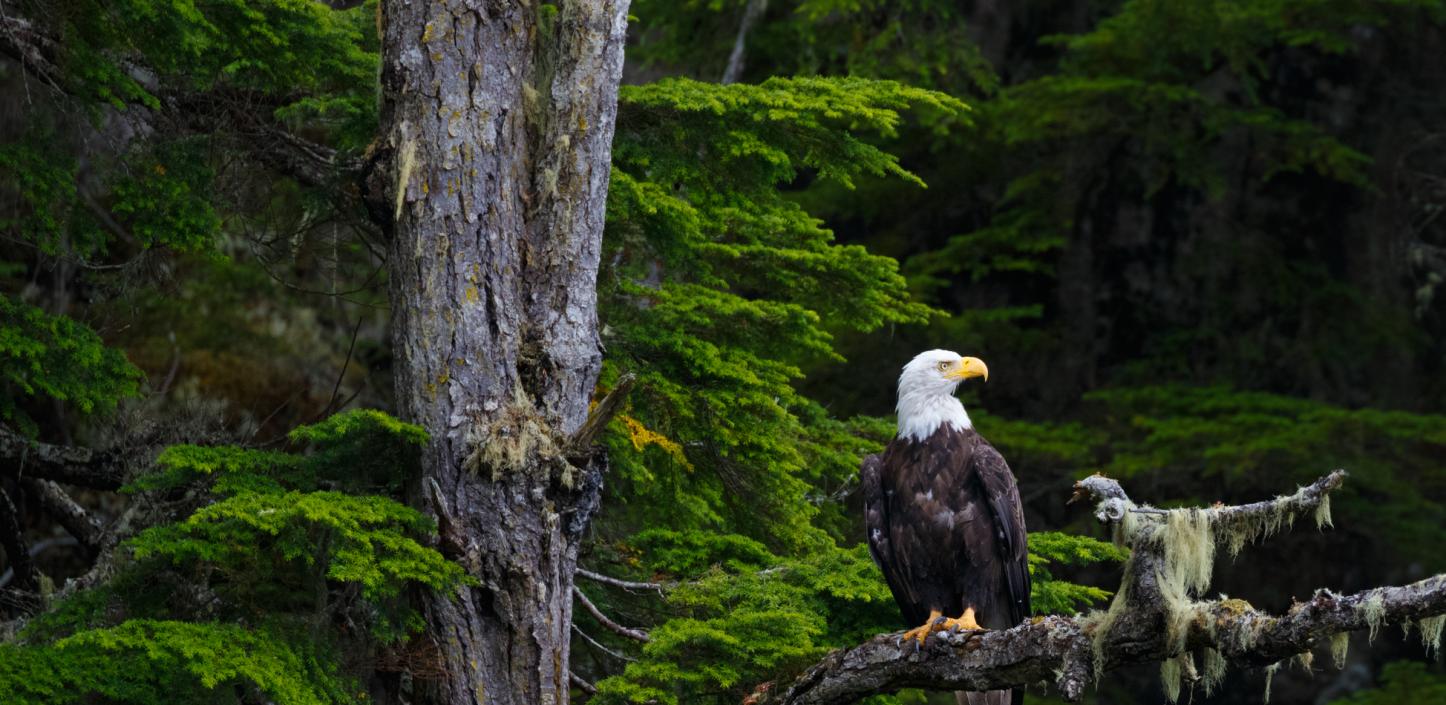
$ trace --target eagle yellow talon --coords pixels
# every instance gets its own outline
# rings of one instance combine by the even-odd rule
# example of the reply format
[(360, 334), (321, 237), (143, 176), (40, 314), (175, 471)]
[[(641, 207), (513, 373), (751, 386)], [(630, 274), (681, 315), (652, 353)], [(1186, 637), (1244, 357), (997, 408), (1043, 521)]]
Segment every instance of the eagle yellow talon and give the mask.
[(983, 631), (987, 629), (978, 624), (975, 617), (974, 609), (972, 607), (966, 609), (962, 616), (958, 618), (950, 618), (945, 620), (943, 628), (953, 631)]
[(924, 645), (929, 635), (942, 631), (958, 632), (963, 631), (985, 631), (986, 629), (977, 623), (973, 607), (965, 610), (964, 614), (957, 618), (946, 618), (938, 610), (933, 610), (923, 625), (904, 632), (902, 640), (915, 640), (920, 648)]
[(929, 617), (925, 621), (923, 625), (909, 630), (903, 634), (902, 639), (917, 641), (921, 648), (924, 644), (928, 635), (941, 629), (941, 624), (948, 620), (943, 619), (941, 611), (936, 610), (932, 610)]

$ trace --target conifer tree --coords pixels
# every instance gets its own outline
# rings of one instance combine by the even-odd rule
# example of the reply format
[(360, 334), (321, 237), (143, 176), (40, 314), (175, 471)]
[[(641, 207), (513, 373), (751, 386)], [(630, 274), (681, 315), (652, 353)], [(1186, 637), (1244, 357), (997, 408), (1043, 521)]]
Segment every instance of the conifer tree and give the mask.
[[(891, 435), (887, 420), (847, 416), (815, 380), (846, 353), (872, 363), (860, 388), (892, 377), (856, 341), (884, 328), (912, 346), (919, 326), (972, 344), (996, 332), (1006, 349), (1043, 356), (1076, 330), (1032, 330), (1046, 306), (999, 281), (1088, 305), (1089, 298), (1048, 288), (1059, 252), (1082, 247), (1060, 205), (1080, 194), (1050, 179), (1068, 171), (1049, 148), (1120, 140), (1112, 115), (1163, 116), (1128, 166), (1208, 191), (1213, 140), (1240, 129), (1268, 140), (1267, 171), (1302, 171), (1364, 187), (1362, 156), (1312, 123), (1255, 103), (1263, 58), (1285, 46), (1344, 53), (1357, 23), (1383, 27), (1394, 10), (1339, 14), (1340, 5), (1276, 0), (1241, 15), (1130, 1), (1088, 35), (1056, 42), (1069, 57), (1054, 74), (1015, 84), (998, 73), (999, 44), (958, 42), (979, 13), (932, 1), (755, 3), (479, 2), (24, 0), (0, 14), (6, 85), (27, 92), (21, 118), (0, 133), (0, 229), (13, 245), (0, 259), (0, 528), (0, 691), (18, 702), (233, 703), (478, 702), (733, 703), (821, 663), (822, 674), (844, 654), (886, 655), (897, 617), (848, 505), (859, 460)], [(1442, 448), (1442, 417), (1364, 410), (1229, 388), (1174, 385), (1117, 389), (1087, 396), (1090, 414), (1044, 423), (976, 413), (978, 424), (1043, 489), (1101, 468), (1117, 478), (1150, 478), (1173, 500), (1201, 493), (1198, 477), (1227, 477), (1242, 493), (1281, 489), (1260, 471), (1277, 467), (1306, 482), (1323, 462), (1350, 467), (1363, 490), (1336, 505), (1349, 525), (1391, 538), (1401, 555), (1429, 562), (1442, 507), (1409, 481)], [(1099, 604), (1126, 605), (1172, 520), (1112, 544), (1061, 531), (1030, 535), (1037, 611), (1065, 615)], [(928, 248), (900, 271), (887, 232), (867, 248), (837, 241), (824, 216), (858, 230), (850, 209), (929, 211), (1007, 155), (999, 207), (966, 234), (928, 232)], [(1202, 600), (1163, 602), (1077, 621), (1125, 642), (1175, 645), (1152, 618), (1265, 616)], [(1009, 669), (955, 670), (929, 656), (904, 664), (914, 681), (843, 680), (848, 697), (909, 684), (1003, 683)], [(671, 78), (621, 87), (623, 38), (632, 24), (639, 56), (674, 66), (697, 60), (707, 81)], [(1425, 598), (1327, 616), (1340, 629), (1429, 615), (1440, 585)], [(1217, 55), (1252, 88), (1244, 108), (1190, 83), (1213, 72)], [(1057, 579), (1094, 563), (1127, 566), (1121, 593)], [(1187, 49), (1144, 62), (1150, 39), (1181, 23), (1193, 28)], [(954, 310), (964, 280), (1004, 294), (952, 318), (919, 302)], [(734, 46), (754, 51), (738, 84), (712, 84)], [(62, 526), (78, 557), (60, 568), (39, 549), (67, 542), (36, 528)], [(1432, 688), (1431, 674), (1395, 667), (1388, 686)], [(1077, 622), (1053, 616), (1015, 634), (1038, 635)], [(699, 17), (727, 28), (698, 45)], [(321, 359), (341, 370), (303, 376), (295, 370)], [(244, 413), (224, 405), (240, 397), (272, 402)], [(1398, 441), (1389, 453), (1356, 442), (1367, 435)], [(1188, 673), (1183, 653), (1170, 653), (1163, 672)], [(355, 399), (393, 410), (334, 412)], [(1110, 667), (1139, 655), (1099, 652)], [(1252, 643), (1227, 656), (1263, 659)], [(1373, 491), (1392, 498), (1372, 519)]]

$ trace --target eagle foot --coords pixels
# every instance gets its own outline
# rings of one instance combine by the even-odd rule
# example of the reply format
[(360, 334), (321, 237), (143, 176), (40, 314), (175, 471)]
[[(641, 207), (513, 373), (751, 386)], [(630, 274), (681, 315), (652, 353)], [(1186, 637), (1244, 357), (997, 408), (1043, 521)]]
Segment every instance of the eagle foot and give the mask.
[(953, 633), (964, 631), (988, 631), (981, 625), (976, 620), (974, 609), (970, 607), (958, 618), (949, 618), (944, 620), (941, 627)]
[(958, 618), (945, 617), (939, 610), (932, 610), (930, 615), (923, 625), (909, 630), (903, 633), (900, 638), (901, 643), (910, 641), (914, 643), (916, 650), (924, 646), (929, 635), (942, 631), (957, 633), (963, 631), (985, 631), (985, 628), (977, 623), (974, 610), (971, 606)]

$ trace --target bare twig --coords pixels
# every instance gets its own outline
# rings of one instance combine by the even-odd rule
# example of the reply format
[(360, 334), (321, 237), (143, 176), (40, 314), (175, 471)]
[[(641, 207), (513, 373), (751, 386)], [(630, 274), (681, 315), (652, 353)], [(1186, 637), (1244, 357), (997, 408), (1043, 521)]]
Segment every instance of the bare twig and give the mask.
[(651, 582), (629, 581), (616, 578), (578, 567), (575, 574), (596, 582), (631, 590), (651, 590), (662, 594), (667, 586), (663, 583)]
[(627, 662), (635, 662), (638, 660), (613, 650), (602, 644), (582, 630), (574, 623), (571, 629), (596, 648), (605, 653), (617, 659)]
[(611, 631), (620, 635), (646, 644), (650, 639), (646, 631), (626, 627), (609, 618), (579, 589), (574, 586), (573, 594), (594, 619)]
[(588, 694), (593, 695), (597, 694), (598, 690), (596, 686), (583, 678), (576, 673), (569, 671), (569, 677), (571, 684)]

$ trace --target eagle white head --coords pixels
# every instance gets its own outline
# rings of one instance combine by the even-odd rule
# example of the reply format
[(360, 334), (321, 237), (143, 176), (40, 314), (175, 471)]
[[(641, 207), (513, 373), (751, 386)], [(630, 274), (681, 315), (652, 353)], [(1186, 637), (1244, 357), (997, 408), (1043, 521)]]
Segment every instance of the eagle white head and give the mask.
[(964, 357), (952, 351), (937, 349), (921, 353), (904, 366), (898, 385), (897, 415), (898, 435), (918, 441), (926, 439), (943, 424), (951, 424), (957, 431), (972, 428), (972, 424), (962, 404), (953, 394), (963, 380), (973, 377), (983, 377), (987, 382), (988, 370), (983, 361), (973, 357)]

